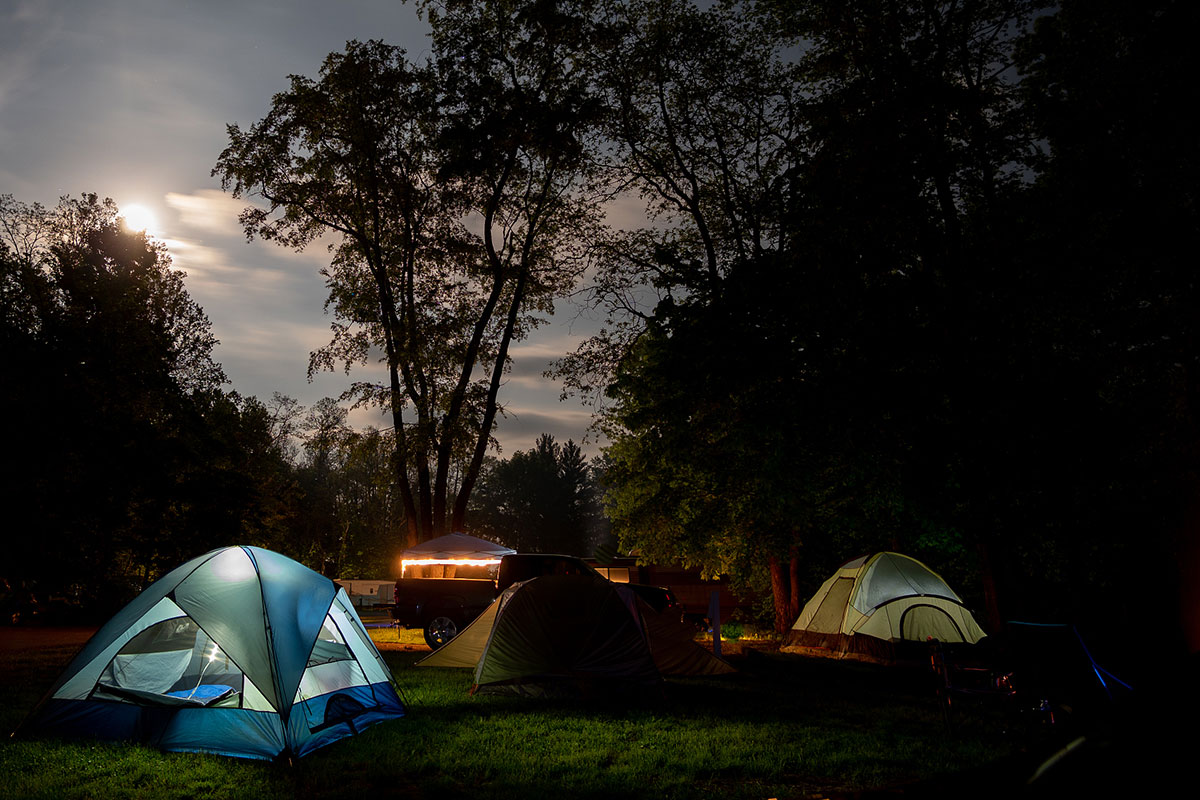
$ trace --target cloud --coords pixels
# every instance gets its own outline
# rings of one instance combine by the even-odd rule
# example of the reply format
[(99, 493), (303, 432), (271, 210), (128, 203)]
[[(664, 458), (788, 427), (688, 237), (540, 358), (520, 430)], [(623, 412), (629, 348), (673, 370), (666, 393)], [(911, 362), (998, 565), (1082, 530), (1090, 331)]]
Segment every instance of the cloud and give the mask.
[(578, 344), (578, 340), (564, 335), (555, 336), (534, 334), (536, 338), (511, 345), (509, 352), (514, 361), (530, 361), (534, 360), (549, 361), (559, 358), (574, 348)]
[(278, 320), (259, 322), (243, 319), (223, 323), (220, 335), (223, 358), (233, 358), (264, 365), (289, 361), (295, 361), (306, 364), (310, 352), (326, 344), (330, 338), (328, 328), (318, 323), (293, 322)]
[(0, 10), (0, 113), (11, 102), (23, 95), (35, 93), (37, 84), (35, 80), (38, 59), (61, 34), (63, 16), (61, 10), (56, 10), (53, 4), (45, 1), (23, 0), (12, 5), (6, 12)]
[(246, 242), (237, 216), (246, 203), (215, 189), (200, 189), (190, 193), (171, 192), (164, 195), (165, 204), (176, 213), (177, 219), (166, 227), (179, 235), (164, 239), (176, 267), (188, 273), (188, 287), (200, 302), (238, 305), (258, 318), (269, 312), (290, 316), (309, 315), (319, 319), (326, 291), (319, 269), (329, 264), (330, 256), (325, 240), (317, 240), (300, 253), (262, 240)]
[(585, 410), (566, 407), (545, 407), (507, 406), (497, 426), (496, 436), (502, 443), (501, 457), (510, 458), (513, 452), (532, 448), (541, 434), (546, 433), (553, 435), (560, 443), (570, 439), (581, 445), (582, 450), (589, 456), (597, 454), (605, 442), (598, 440), (599, 434), (595, 432), (586, 432), (593, 420), (591, 413)]
[(166, 204), (178, 212), (180, 224), (195, 230), (231, 237), (241, 236), (243, 232), (238, 217), (246, 203), (220, 191), (209, 189), (202, 189), (192, 194), (168, 193), (165, 197)]
[[(364, 406), (362, 407), (349, 409), (348, 421), (351, 426), (358, 430), (370, 427), (382, 430), (389, 430), (392, 424), (390, 412), (373, 406)], [(326, 395), (336, 397), (337, 393)]]
[(504, 379), (506, 387), (523, 387), (529, 389), (543, 389), (548, 384), (544, 374), (553, 361), (563, 357), (567, 352), (557, 346), (557, 338), (545, 342), (537, 341), (514, 345), (510, 350), (512, 364)]
[(289, 278), (286, 271), (257, 264), (237, 265), (225, 249), (204, 244), (195, 240), (185, 238), (163, 239), (171, 255), (174, 267), (187, 274), (186, 282), (190, 293), (204, 306), (241, 299), (242, 303), (256, 295), (267, 297), (278, 296)]
[(255, 204), (245, 198), (239, 199), (217, 189), (198, 189), (191, 193), (168, 192), (164, 197), (166, 204), (177, 213), (179, 227), (206, 239), (218, 237), (231, 247), (248, 248), (254, 251), (251, 255), (238, 257), (256, 260), (271, 260), (291, 264), (301, 261), (318, 268), (327, 266), (331, 260), (329, 247), (334, 238), (328, 235), (322, 236), (313, 241), (301, 252), (282, 247), (277, 243), (256, 239), (251, 242), (246, 242), (243, 228), (238, 218), (245, 206)]
[(605, 223), (617, 230), (630, 231), (644, 228), (651, 224), (647, 214), (647, 204), (646, 200), (627, 190), (610, 201), (604, 209)]

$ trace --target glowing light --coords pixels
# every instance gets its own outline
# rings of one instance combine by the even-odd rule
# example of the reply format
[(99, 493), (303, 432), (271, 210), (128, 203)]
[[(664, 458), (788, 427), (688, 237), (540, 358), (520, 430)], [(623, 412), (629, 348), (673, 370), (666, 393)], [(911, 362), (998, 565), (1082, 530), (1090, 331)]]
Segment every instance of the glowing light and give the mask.
[(151, 234), (157, 233), (157, 220), (154, 212), (145, 206), (138, 204), (128, 204), (120, 209), (120, 215), (124, 220), (125, 227), (133, 231), (141, 231)]
[(257, 574), (253, 563), (245, 552), (239, 547), (231, 547), (213, 557), (205, 567), (212, 570), (213, 576), (223, 581), (231, 583), (238, 583), (256, 580)]
[(208, 660), (210, 664), (214, 662), (220, 653), (218, 646), (213, 642), (212, 648), (212, 652), (208, 656)]
[(453, 565), (458, 566), (492, 566), (501, 564), (501, 558), (484, 558), (480, 559), (466, 558), (429, 558), (423, 559), (402, 560), (402, 576), (409, 566)]

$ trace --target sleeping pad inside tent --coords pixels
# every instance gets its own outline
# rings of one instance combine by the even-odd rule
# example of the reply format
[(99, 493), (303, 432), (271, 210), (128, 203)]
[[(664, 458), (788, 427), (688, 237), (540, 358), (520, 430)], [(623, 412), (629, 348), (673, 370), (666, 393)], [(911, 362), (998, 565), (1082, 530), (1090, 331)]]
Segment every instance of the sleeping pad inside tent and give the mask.
[(101, 628), (76, 656), (22, 726), (21, 733), (137, 741), (169, 751), (195, 751), (262, 759), (302, 755), (379, 722), (405, 715), (394, 680), (345, 594), (334, 582), (282, 555), (255, 547), (228, 547), (207, 553), (180, 566), (149, 587)]

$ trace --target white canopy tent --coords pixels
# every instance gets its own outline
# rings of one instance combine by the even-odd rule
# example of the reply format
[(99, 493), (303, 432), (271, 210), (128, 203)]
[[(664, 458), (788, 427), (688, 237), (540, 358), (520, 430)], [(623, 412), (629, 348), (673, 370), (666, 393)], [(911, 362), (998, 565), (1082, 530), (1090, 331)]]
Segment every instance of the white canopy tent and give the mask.
[(515, 550), (500, 544), (461, 533), (452, 533), (422, 543), (404, 551), (402, 555), (402, 575), (409, 567), (420, 566), (446, 565), (465, 566), (491, 566), (498, 565), (504, 555), (515, 553)]

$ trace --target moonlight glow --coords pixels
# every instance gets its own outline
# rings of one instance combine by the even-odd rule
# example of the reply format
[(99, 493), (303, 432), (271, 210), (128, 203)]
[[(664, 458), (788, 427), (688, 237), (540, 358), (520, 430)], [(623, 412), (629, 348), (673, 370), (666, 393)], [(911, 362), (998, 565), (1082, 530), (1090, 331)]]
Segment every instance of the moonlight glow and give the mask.
[(134, 231), (143, 231), (149, 234), (155, 234), (157, 230), (157, 222), (154, 212), (145, 206), (138, 204), (129, 204), (120, 209), (119, 215), (124, 218), (126, 227)]

